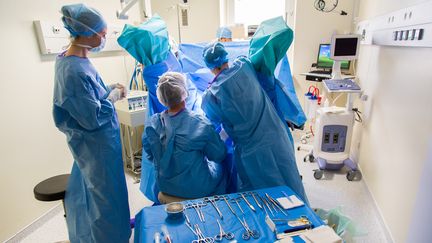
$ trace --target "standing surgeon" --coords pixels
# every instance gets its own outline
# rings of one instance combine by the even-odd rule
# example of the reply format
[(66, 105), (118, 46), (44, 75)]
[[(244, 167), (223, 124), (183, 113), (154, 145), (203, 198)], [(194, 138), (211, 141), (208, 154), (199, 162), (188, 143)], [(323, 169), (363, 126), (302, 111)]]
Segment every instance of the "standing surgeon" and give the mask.
[(55, 65), (55, 81), (53, 107), (53, 114), (56, 127), (66, 135), (69, 148), (73, 156), (74, 161), (65, 196), (66, 219), (70, 241), (74, 243), (105, 242), (113, 242), (117, 243), (128, 242), (131, 232), (127, 190), (122, 160), (119, 125), (114, 107), (114, 103), (125, 96), (125, 86), (118, 84), (106, 86), (87, 56), (89, 51), (94, 52), (100, 51), (104, 47), (107, 24), (98, 11), (83, 4), (64, 5), (61, 10), (63, 23), (71, 35), (72, 39), (69, 49), (57, 57)]
[(279, 117), (272, 103), (260, 85), (253, 64), (246, 58), (238, 58), (229, 67), (227, 51), (220, 42), (209, 44), (204, 50), (203, 55), (204, 61), (207, 66), (216, 76), (203, 96), (202, 107), (207, 116), (215, 125), (222, 124), (223, 128), (234, 142), (234, 159), (240, 179), (239, 191), (245, 191), (284, 185), (288, 186), (307, 203), (308, 202), (296, 163), (293, 150), (293, 146), (286, 130), (287, 129)]

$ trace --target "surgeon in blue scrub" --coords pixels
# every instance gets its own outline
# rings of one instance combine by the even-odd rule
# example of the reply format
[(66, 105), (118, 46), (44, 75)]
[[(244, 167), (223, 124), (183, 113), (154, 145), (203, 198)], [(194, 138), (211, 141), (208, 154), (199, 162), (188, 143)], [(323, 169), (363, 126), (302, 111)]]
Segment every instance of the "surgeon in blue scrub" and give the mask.
[(125, 96), (125, 89), (123, 85), (117, 84), (106, 86), (87, 56), (89, 52), (96, 52), (102, 49), (105, 43), (107, 24), (98, 11), (83, 4), (65, 5), (61, 10), (63, 16), (62, 20), (66, 28), (70, 32), (72, 39), (69, 49), (57, 57), (55, 65), (55, 77), (53, 107), (53, 113), (55, 124), (59, 130), (66, 135), (68, 145), (73, 157), (74, 161), (65, 196), (66, 218), (70, 242), (74, 243), (105, 242), (121, 243), (128, 242), (131, 233), (128, 197), (122, 159), (119, 126), (114, 106), (115, 102)]
[(203, 95), (202, 107), (207, 116), (215, 125), (222, 124), (223, 128), (234, 142), (234, 159), (240, 179), (239, 190), (243, 191), (284, 185), (288, 186), (307, 203), (307, 199), (295, 160), (293, 146), (286, 131), (288, 127), (283, 124), (270, 100), (260, 85), (253, 67), (248, 58), (237, 58), (230, 67), (228, 63), (227, 53), (222, 43), (213, 43), (204, 48), (203, 55), (205, 63), (215, 76), (209, 87)]
[(218, 28), (217, 33), (217, 35), (216, 33), (219, 42), (231, 42), (232, 40), (232, 32), (229, 28), (224, 26), (225, 27), (222, 27)]
[[(157, 91), (158, 100), (168, 109), (161, 113), (157, 113), (147, 120), (143, 138), (143, 145), (149, 160), (153, 162), (156, 169), (156, 180), (161, 192), (167, 195), (190, 199), (225, 193), (227, 176), (222, 173), (222, 162), (227, 154), (225, 145), (209, 120), (203, 116), (186, 109), (185, 99), (188, 95), (186, 78), (183, 74), (175, 72), (167, 72), (158, 80)], [(162, 199), (159, 194), (159, 200), (164, 203)]]

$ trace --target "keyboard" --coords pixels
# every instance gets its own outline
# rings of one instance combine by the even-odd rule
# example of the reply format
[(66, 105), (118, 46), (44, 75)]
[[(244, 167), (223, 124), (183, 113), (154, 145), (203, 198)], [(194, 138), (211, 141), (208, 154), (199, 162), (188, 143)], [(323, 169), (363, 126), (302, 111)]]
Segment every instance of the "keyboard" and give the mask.
[(329, 70), (313, 70), (308, 73), (319, 74), (326, 74), (330, 75), (331, 73), (331, 71)]

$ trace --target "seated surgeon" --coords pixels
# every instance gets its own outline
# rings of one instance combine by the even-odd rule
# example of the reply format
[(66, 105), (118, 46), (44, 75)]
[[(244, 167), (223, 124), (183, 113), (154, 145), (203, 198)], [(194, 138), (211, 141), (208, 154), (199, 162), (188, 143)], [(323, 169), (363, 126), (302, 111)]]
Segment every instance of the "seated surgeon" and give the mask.
[(232, 31), (227, 27), (220, 27), (217, 32), (217, 37), (219, 42), (231, 42), (232, 40)]
[[(221, 163), (226, 155), (226, 147), (211, 123), (203, 116), (190, 111), (185, 108), (185, 100), (188, 95), (185, 75), (175, 72), (167, 72), (158, 80), (157, 93), (158, 100), (168, 109), (151, 117), (147, 120), (143, 138), (143, 145), (149, 160), (153, 162), (157, 173), (156, 178), (160, 191), (167, 195), (188, 199), (197, 198), (218, 194), (224, 194), (226, 190), (226, 177), (222, 172)], [(159, 193), (159, 202), (168, 203), (162, 197)]]
[(285, 126), (279, 117), (272, 103), (260, 85), (254, 68), (248, 58), (237, 58), (230, 67), (228, 63), (227, 53), (222, 43), (214, 43), (207, 46), (203, 52), (203, 58), (208, 68), (216, 75), (210, 86), (203, 95), (202, 108), (208, 117), (215, 125), (222, 124), (225, 131), (234, 142), (234, 159), (240, 179), (239, 191), (253, 190), (262, 188), (286, 185), (290, 188), (307, 203), (307, 199), (296, 163), (293, 147)]

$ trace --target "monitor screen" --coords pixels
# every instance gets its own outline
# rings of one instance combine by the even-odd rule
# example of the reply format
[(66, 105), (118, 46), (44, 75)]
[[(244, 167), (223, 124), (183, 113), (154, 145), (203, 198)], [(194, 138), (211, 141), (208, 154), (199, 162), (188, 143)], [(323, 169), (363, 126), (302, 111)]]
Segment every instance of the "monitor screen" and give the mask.
[(334, 56), (356, 56), (357, 54), (357, 46), (358, 38), (356, 37), (354, 38), (336, 38), (335, 43)]
[[(317, 67), (320, 68), (332, 68), (333, 64), (333, 60), (330, 57), (331, 48), (330, 44), (320, 44), (319, 49), (317, 61)], [(349, 69), (350, 61), (341, 61), (341, 69)]]

